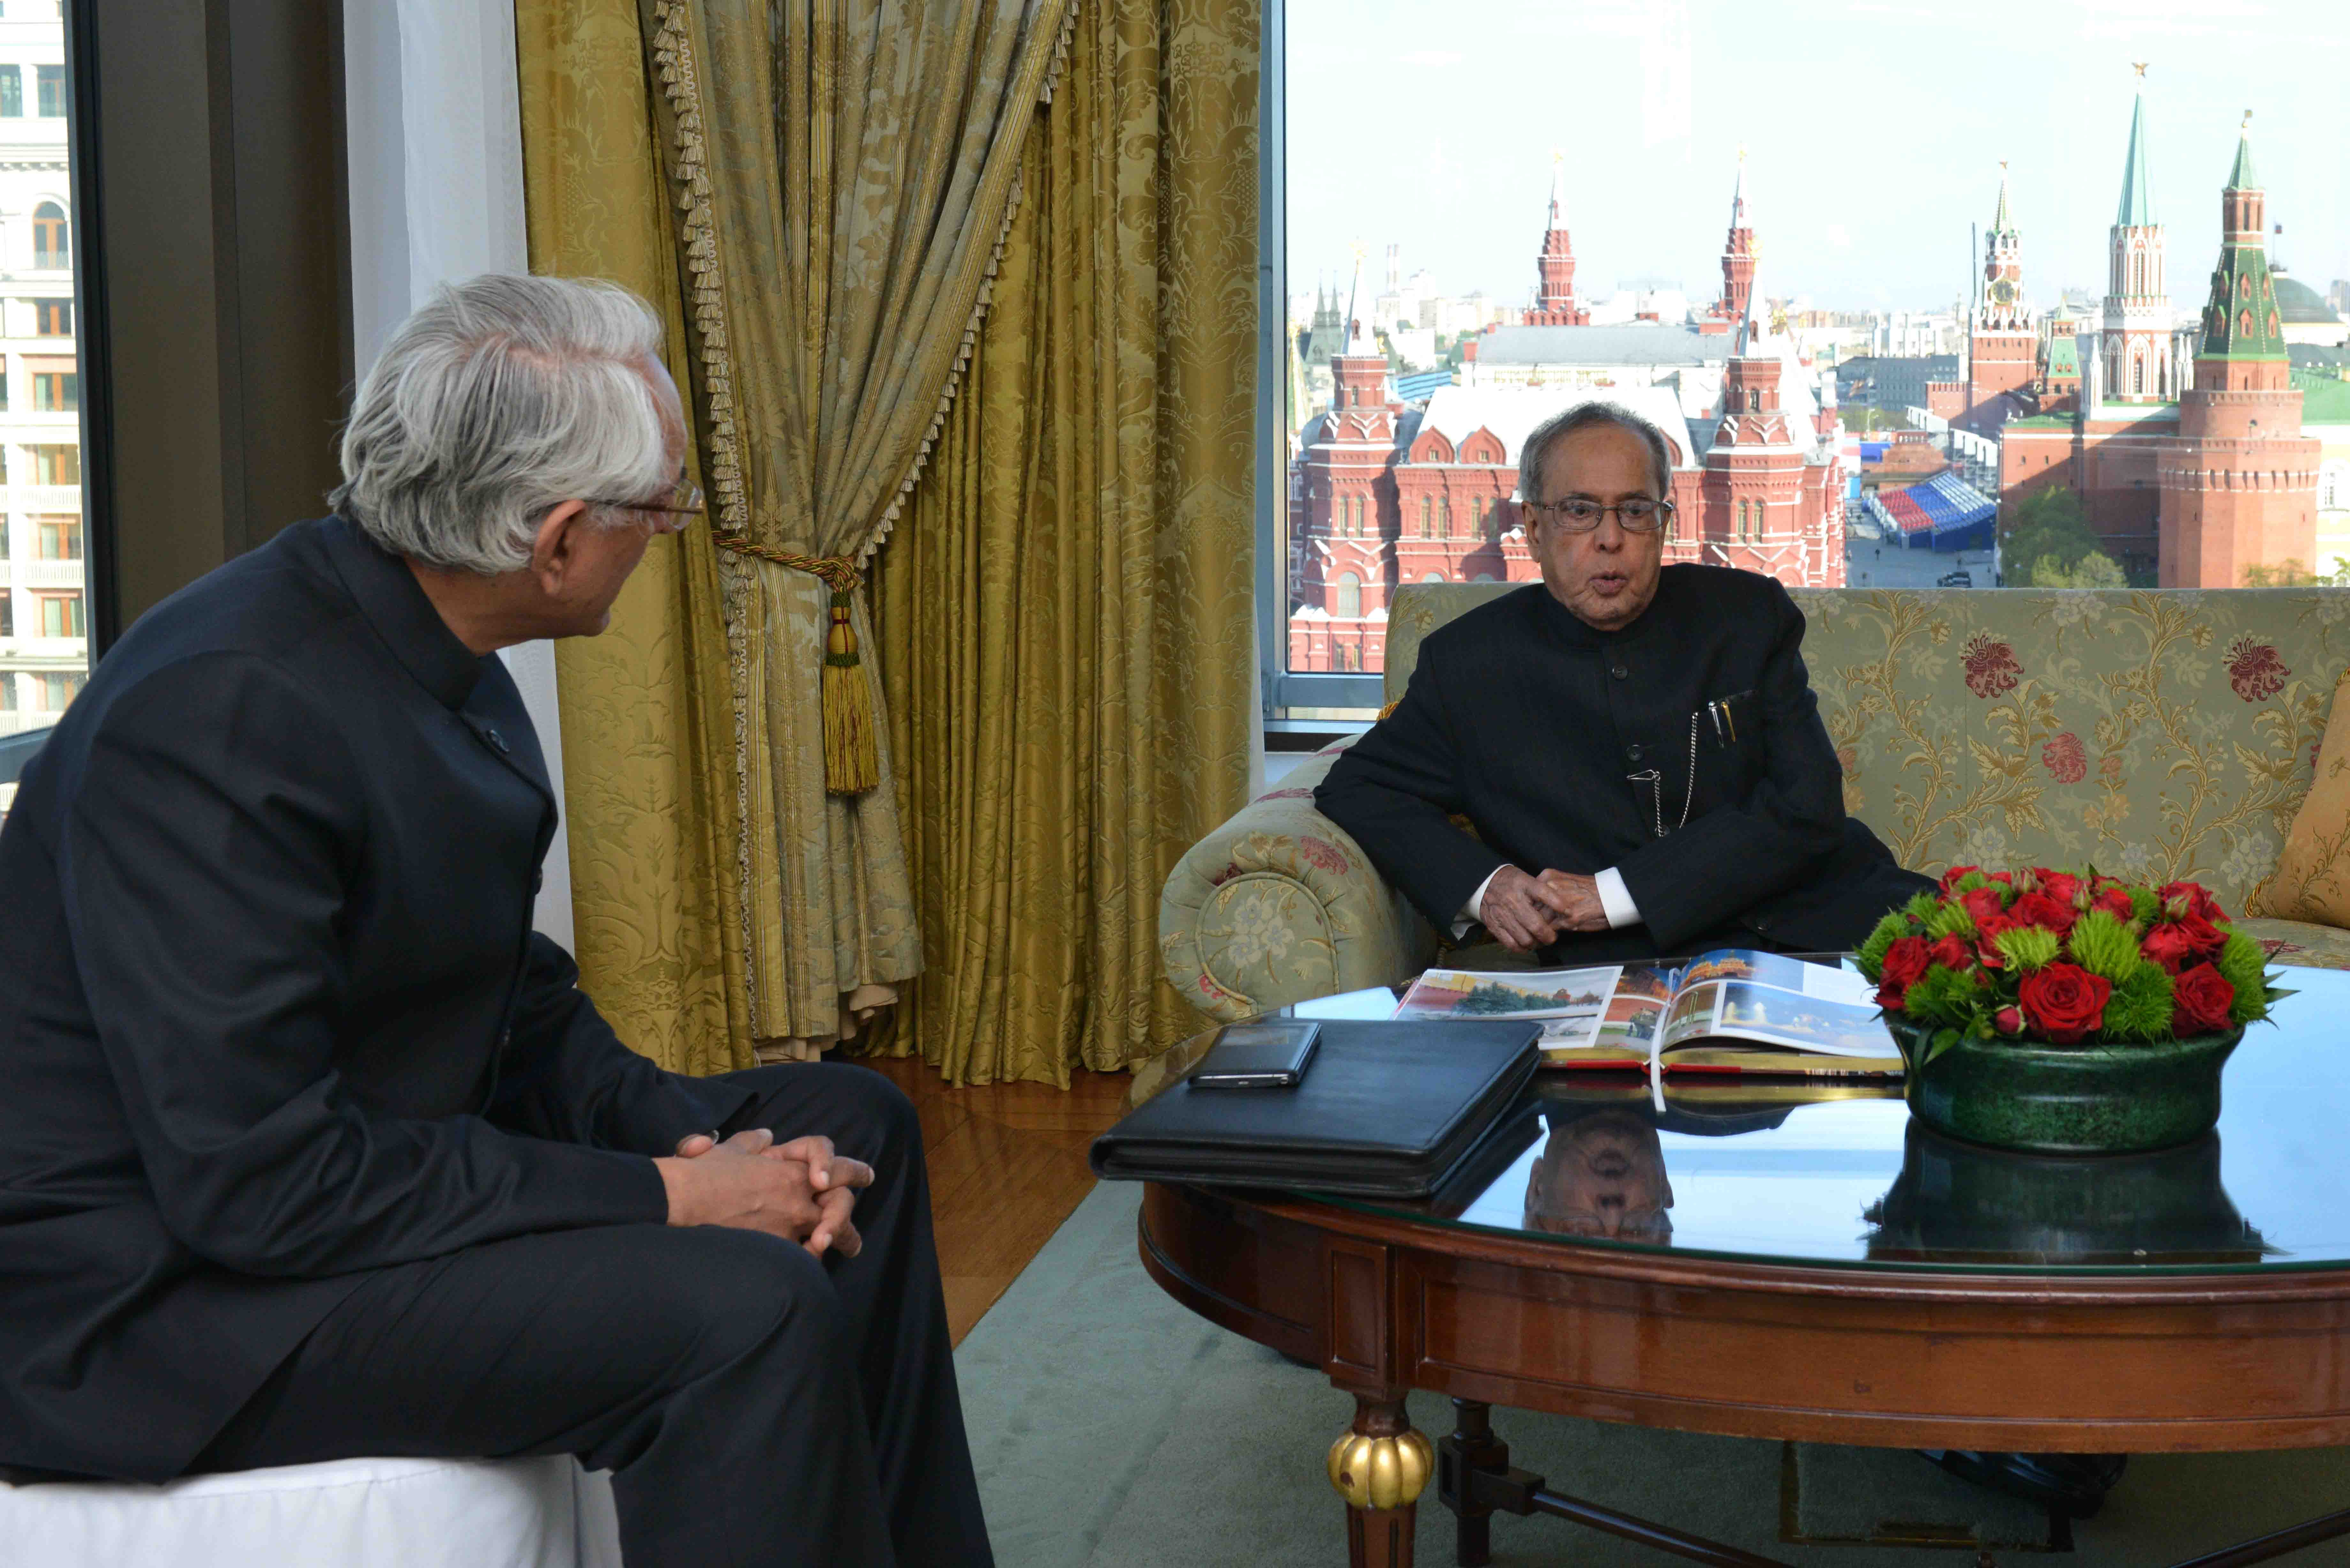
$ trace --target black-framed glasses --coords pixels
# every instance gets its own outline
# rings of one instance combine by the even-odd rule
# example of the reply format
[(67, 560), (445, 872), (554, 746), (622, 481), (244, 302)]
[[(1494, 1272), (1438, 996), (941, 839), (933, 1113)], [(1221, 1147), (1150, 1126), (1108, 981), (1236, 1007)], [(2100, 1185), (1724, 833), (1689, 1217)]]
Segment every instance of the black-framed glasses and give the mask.
[(1596, 530), (1604, 517), (1612, 511), (1625, 532), (1638, 534), (1657, 532), (1669, 525), (1675, 512), (1673, 503), (1636, 496), (1610, 505), (1585, 497), (1574, 497), (1554, 503), (1526, 504), (1529, 510), (1548, 514), (1555, 524), (1567, 533), (1586, 533)]
[(627, 501), (605, 500), (590, 501), (588, 504), (618, 510), (644, 514), (655, 519), (654, 532), (673, 533), (683, 531), (694, 516), (702, 514), (706, 509), (704, 496), (698, 486), (681, 478), (666, 496), (657, 501)]

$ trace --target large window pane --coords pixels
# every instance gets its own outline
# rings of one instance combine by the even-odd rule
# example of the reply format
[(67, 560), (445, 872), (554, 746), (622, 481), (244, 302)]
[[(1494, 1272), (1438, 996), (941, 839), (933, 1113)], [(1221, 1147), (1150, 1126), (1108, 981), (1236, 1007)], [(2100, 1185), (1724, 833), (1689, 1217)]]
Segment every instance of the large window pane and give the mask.
[(54, 4), (9, 0), (0, 16), (0, 534), (7, 541), (0, 552), (0, 815), (13, 800), (16, 774), (36, 732), (54, 725), (87, 680), (88, 623), (81, 483), (78, 359), (74, 315), (73, 189), (68, 143), (66, 22)]
[[(1642, 0), (1288, 0), (1283, 4), (1288, 484), (1269, 548), (1284, 566), (1283, 664), (1299, 675), (1382, 668), (1388, 604), (1406, 583), (1535, 580), (1515, 471), (1523, 437), (1544, 419), (1588, 398), (1620, 401), (1659, 425), (1675, 449), (1668, 558), (1737, 566), (1804, 585), (2227, 587), (2350, 576), (2350, 227), (2339, 140), (2324, 115), (2346, 57), (2337, 7), (2304, 0), (2178, 24), (2170, 15), (2058, 0), (2031, 31), (2069, 42), (2050, 60), (2020, 53), (2012, 27), (1951, 28), (1940, 12), (1811, 1), (1741, 9)], [(1838, 111), (1898, 103), (1904, 133), (1877, 144)], [(1355, 153), (1367, 105), (1388, 131), (1375, 156)]]

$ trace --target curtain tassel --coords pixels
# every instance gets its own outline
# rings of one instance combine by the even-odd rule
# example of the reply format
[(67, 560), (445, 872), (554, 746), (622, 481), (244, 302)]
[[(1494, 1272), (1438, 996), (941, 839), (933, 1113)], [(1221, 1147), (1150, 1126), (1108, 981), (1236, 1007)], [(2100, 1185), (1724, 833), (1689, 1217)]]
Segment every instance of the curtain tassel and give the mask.
[(827, 791), (837, 794), (859, 794), (876, 787), (880, 780), (869, 678), (862, 669), (858, 639), (851, 623), (851, 594), (846, 590), (837, 590), (831, 595), (826, 657), (822, 680)]
[(877, 729), (870, 680), (863, 668), (858, 642), (852, 622), (853, 596), (858, 585), (856, 559), (846, 556), (811, 556), (777, 550), (733, 535), (713, 533), (713, 542), (721, 548), (815, 576), (830, 588), (827, 632), (820, 683), (827, 794), (858, 794), (877, 787), (879, 782)]

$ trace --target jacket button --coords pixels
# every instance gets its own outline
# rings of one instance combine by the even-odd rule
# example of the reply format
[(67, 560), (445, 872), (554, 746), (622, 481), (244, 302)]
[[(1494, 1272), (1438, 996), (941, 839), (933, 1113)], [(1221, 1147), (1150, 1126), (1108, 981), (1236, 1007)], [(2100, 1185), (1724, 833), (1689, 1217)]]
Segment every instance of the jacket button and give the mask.
[(1643, 759), (1643, 748), (1638, 744), (1631, 744), (1627, 749), (1627, 753), (1628, 760), (1637, 763)]
[(1628, 675), (1628, 670), (1627, 667), (1619, 663), (1611, 667), (1609, 672), (1614, 679), (1620, 680), (1627, 679)]
[(510, 749), (496, 727), (489, 725), (484, 732), (485, 737), (492, 746), (503, 754), (507, 753)]

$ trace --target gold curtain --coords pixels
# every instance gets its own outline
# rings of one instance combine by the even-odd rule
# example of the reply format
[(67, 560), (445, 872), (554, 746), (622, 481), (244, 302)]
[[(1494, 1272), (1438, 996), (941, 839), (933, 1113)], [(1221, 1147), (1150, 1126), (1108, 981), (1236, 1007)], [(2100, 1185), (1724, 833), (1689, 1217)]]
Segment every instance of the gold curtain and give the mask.
[[(744, 1002), (739, 930), (733, 727), (715, 553), (701, 529), (655, 540), (615, 606), (609, 631), (556, 644), (577, 955), (585, 987), (625, 1040), (671, 1070), (705, 1074), (754, 1064), (753, 1034)], [(516, 25), (530, 262), (541, 274), (611, 278), (647, 296), (670, 318), (668, 366), (681, 388), (690, 384), (669, 193), (655, 140), (636, 0), (516, 0)]]
[(1024, 188), (965, 381), (902, 525), (880, 553), (875, 588), (880, 667), (929, 965), (899, 1010), (892, 1048), (918, 1051), (954, 1083), (1030, 1078), (1066, 1085), (1072, 1065), (1120, 1069), (1191, 1031), (1197, 1020), (1163, 980), (1155, 927), (1159, 889), (1183, 849), (1245, 799), (1252, 703), (1253, 431), (1255, 358), (1257, 0), (1081, 0), (1066, 64), (1024, 157)]
[[(643, 0), (640, 13), (657, 78), (656, 119), (671, 157), (703, 447), (731, 667), (745, 1001), (754, 1033), (805, 1055), (845, 1034), (922, 966), (889, 753), (868, 715), (881, 707), (864, 605), (850, 577), (891, 525), (947, 406), (1016, 188), (1022, 145), (1047, 85), (1072, 0)], [(865, 711), (867, 787), (839, 784), (845, 743), (827, 731)]]

